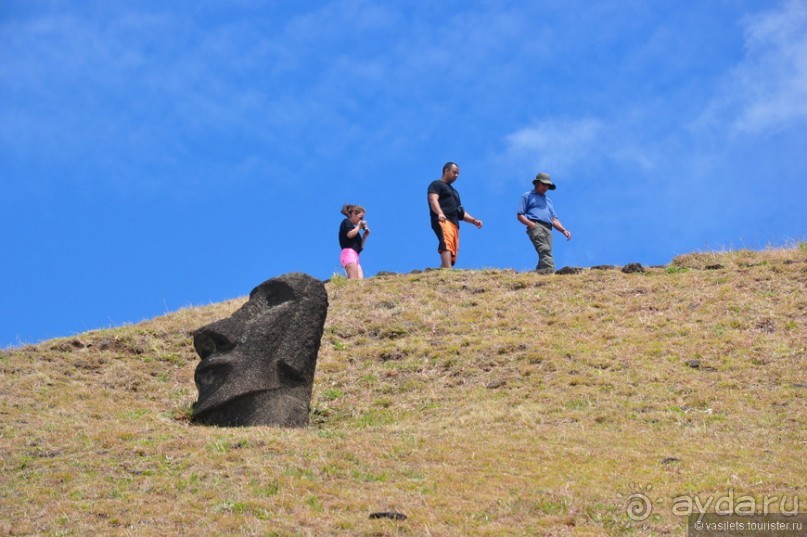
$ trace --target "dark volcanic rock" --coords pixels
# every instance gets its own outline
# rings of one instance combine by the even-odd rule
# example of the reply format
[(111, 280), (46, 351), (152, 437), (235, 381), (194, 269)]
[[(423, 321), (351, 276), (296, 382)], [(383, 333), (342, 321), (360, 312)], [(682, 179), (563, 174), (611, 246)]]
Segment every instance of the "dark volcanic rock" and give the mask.
[(496, 389), (502, 387), (506, 385), (506, 381), (502, 379), (498, 379), (488, 383), (485, 387), (488, 389)]
[(402, 521), (407, 519), (406, 515), (397, 511), (385, 511), (383, 512), (379, 512), (371, 513), (369, 516), (370, 519), (389, 519), (393, 520)]
[(578, 267), (565, 266), (555, 272), (555, 274), (562, 275), (570, 275), (582, 273), (585, 269)]
[(622, 269), (622, 273), (641, 273), (645, 272), (644, 267), (639, 263), (631, 263), (626, 265)]
[(194, 346), (201, 359), (196, 369), (195, 380), (200, 396), (193, 406), (192, 421), (199, 423), (227, 426), (269, 425), (288, 426), (307, 425), (316, 363), (328, 305), (327, 292), (319, 280), (302, 273), (290, 273), (264, 282), (251, 291), (249, 300), (230, 317), (204, 326), (194, 333)]

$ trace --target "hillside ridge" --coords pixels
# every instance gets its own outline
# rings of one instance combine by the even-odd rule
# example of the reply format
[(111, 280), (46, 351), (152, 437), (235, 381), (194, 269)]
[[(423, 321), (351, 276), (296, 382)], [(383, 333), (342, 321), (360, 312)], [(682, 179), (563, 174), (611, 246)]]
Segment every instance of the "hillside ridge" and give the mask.
[[(441, 270), (373, 277), (358, 282), (335, 277), (326, 283), (330, 303), (315, 380), (310, 426), (299, 430), (262, 427), (223, 429), (193, 425), (188, 420), (196, 393), (192, 375), (198, 360), (190, 340), (193, 330), (235, 312), (246, 297), (207, 306), (187, 308), (143, 322), (0, 351), (0, 459), (4, 476), (0, 488), (0, 535), (186, 535), (644, 535), (682, 535), (687, 520), (675, 508), (687, 500), (747, 496), (759, 502), (773, 497), (807, 504), (802, 476), (807, 473), (804, 433), (807, 428), (807, 246), (793, 248), (682, 255), (669, 265), (627, 275), (619, 270), (589, 270), (565, 276), (499, 270)], [(649, 512), (637, 517), (630, 500), (650, 498)], [(402, 512), (406, 519), (370, 519), (375, 512)]]

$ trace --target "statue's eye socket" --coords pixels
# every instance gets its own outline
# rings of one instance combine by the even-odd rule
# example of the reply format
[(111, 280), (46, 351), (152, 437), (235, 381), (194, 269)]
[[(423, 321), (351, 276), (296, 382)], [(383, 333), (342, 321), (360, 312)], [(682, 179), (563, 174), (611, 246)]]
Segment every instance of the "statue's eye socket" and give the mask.
[(250, 299), (257, 298), (263, 300), (264, 304), (270, 308), (278, 306), (289, 301), (295, 300), (295, 293), (292, 287), (282, 282), (274, 281), (269, 281), (254, 289), (250, 296)]
[(236, 345), (228, 338), (222, 334), (214, 331), (201, 329), (194, 337), (194, 347), (201, 358), (204, 359), (214, 354), (230, 352)]

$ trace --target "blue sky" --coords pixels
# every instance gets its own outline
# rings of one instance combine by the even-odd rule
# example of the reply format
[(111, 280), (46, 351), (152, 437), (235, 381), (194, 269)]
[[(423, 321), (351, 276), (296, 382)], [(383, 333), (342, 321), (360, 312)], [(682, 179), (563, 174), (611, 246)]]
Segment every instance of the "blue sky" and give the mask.
[(192, 305), (202, 305), (244, 295), (267, 278), (297, 270), (325, 279), (339, 270), (337, 234), (342, 203), (363, 204), (373, 231), (361, 260), (368, 276), (380, 271), (404, 272), (440, 265), (426, 205), (426, 187), (448, 159), (461, 165), (457, 187), (468, 210), (486, 223), (482, 230), (463, 225), (458, 268), (534, 268), (536, 255), (515, 215), (518, 200), (538, 171), (549, 172), (559, 187), (549, 195), (573, 240), (554, 234), (557, 267), (628, 263), (663, 264), (686, 252), (792, 245), (807, 238), (807, 2), (738, 0), (326, 1), (110, 1), (4, 0), (0, 4), (0, 224), (3, 246), (0, 267), (0, 348), (139, 321)]

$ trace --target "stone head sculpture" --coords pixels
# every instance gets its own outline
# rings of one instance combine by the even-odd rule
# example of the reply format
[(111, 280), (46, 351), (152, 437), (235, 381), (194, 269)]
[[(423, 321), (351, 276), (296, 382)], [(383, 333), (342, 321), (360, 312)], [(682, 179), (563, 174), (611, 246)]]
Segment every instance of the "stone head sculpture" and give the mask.
[(302, 273), (291, 273), (266, 281), (253, 289), (247, 302), (230, 317), (207, 325), (197, 330), (193, 336), (195, 350), (201, 358), (195, 373), (195, 381), (199, 394), (198, 400), (193, 404), (193, 422), (225, 426), (270, 425), (287, 426), (302, 426), (307, 425), (316, 363), (328, 305), (327, 293), (321, 281)]

